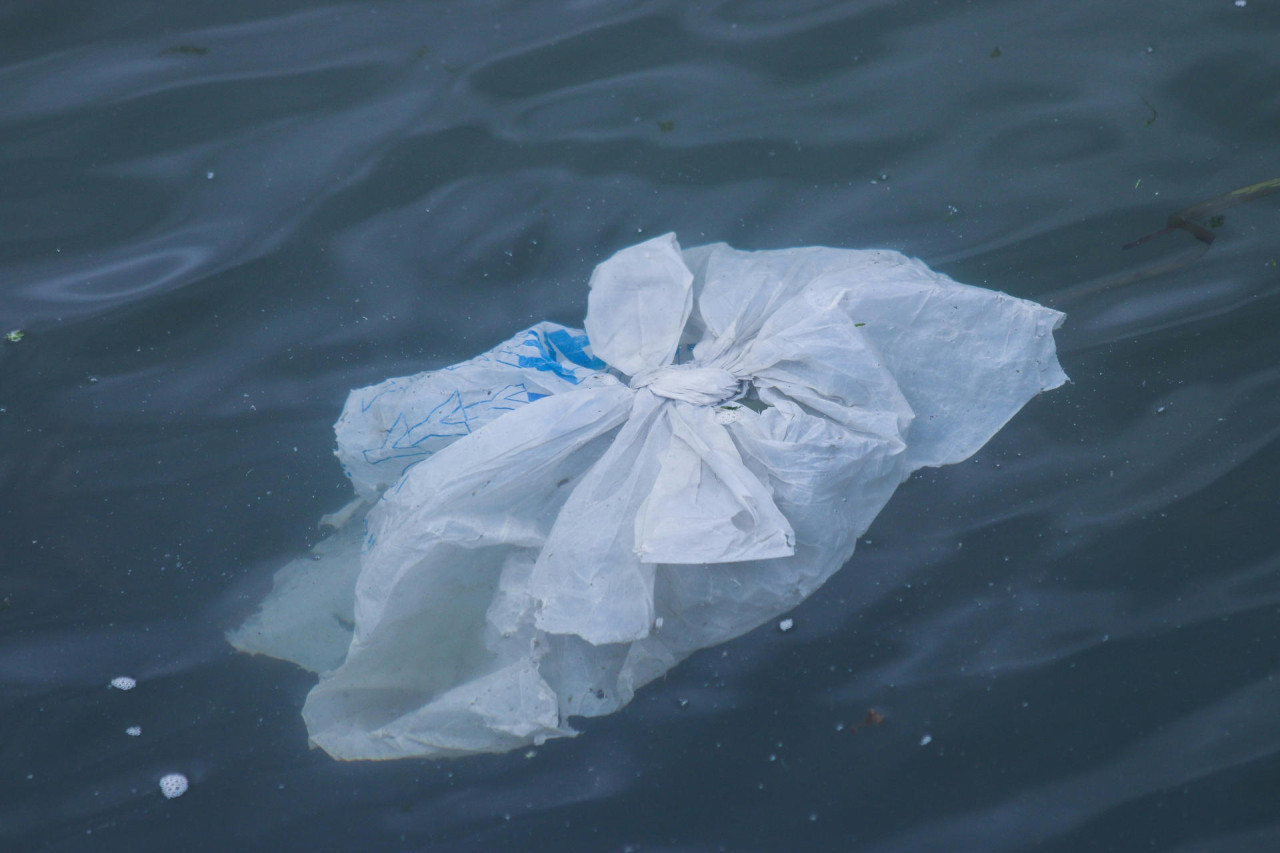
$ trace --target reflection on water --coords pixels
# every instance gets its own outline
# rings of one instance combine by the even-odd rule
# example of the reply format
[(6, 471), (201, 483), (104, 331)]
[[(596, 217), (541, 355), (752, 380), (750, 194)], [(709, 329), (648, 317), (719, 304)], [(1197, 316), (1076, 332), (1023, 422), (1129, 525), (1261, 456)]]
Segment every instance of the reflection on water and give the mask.
[[(1119, 289), (1090, 286), (1179, 253), (1196, 240), (1182, 232), (1121, 252), (1177, 210), (1280, 174), (1274, 156), (1277, 8), (1265, 3), (1181, 3), (1150, 10), (1093, 3), (736, 2), (454, 3), (308, 6), (279, 0), (154, 10), (126, 3), (68, 12), (45, 4), (2, 13), (0, 152), (0, 332), (23, 329), (21, 341), (0, 340), (0, 791), (0, 840), (17, 850), (211, 849), (678, 850), (1268, 850), (1280, 840), (1274, 805), (1280, 550), (1274, 530), (1280, 389), (1274, 337), (1280, 322), (1275, 196), (1223, 211), (1212, 248), (1192, 265)], [(580, 323), (590, 267), (616, 249), (667, 231), (752, 249), (817, 244), (901, 249), (962, 280), (1034, 299), (1069, 312), (1058, 340), (1071, 385), (1030, 405), (971, 463), (916, 475), (877, 520), (853, 562), (793, 614), (793, 630), (765, 629), (691, 659), (613, 718), (585, 722), (583, 736), (524, 754), (442, 763), (340, 764), (307, 749), (298, 710), (312, 679), (284, 664), (233, 656), (220, 637), (266, 592), (274, 569), (316, 541), (313, 519), (346, 503), (349, 489), (332, 457), (332, 423), (349, 388), (465, 359), (539, 319)], [(166, 801), (157, 780), (174, 771), (191, 780), (183, 797)], [(870, 707), (886, 714), (881, 726), (850, 732)], [(120, 674), (138, 679), (127, 693), (106, 686)]]

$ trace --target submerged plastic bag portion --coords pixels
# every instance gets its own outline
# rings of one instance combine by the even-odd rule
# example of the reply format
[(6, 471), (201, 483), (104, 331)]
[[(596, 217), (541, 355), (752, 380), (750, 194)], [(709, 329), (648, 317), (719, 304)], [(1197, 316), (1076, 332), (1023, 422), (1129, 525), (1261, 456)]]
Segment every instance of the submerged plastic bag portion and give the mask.
[(1051, 337), (1064, 315), (1025, 300), (957, 283), (896, 252), (810, 248), (746, 253), (718, 244), (682, 251), (670, 234), (621, 251), (595, 269), (584, 332), (543, 322), (467, 363), (353, 391), (336, 426), (340, 459), (356, 487), (357, 501), (327, 521), (339, 530), (313, 556), (285, 567), (259, 613), (229, 636), (238, 648), (289, 659), (322, 673), (302, 710), (313, 742), (337, 758), (351, 759), (498, 752), (572, 733), (569, 716), (609, 714), (693, 651), (740, 635), (798, 604), (841, 567), (898, 484), (917, 468), (958, 462), (974, 453), (1032, 397), (1065, 381)]

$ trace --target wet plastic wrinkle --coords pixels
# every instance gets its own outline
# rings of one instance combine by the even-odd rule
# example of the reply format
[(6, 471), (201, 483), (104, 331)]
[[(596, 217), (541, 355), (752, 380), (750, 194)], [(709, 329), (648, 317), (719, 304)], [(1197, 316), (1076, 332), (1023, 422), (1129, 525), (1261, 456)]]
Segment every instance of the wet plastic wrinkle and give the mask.
[(261, 611), (228, 638), (241, 649), (327, 668), (303, 708), (312, 740), (337, 758), (352, 759), (498, 752), (574, 734), (567, 717), (611, 713), (693, 651), (731, 639), (783, 613), (812, 593), (849, 559), (857, 541), (903, 479), (919, 466), (955, 463), (976, 452), (1031, 396), (1065, 382), (1051, 338), (1063, 315), (1032, 303), (956, 283), (897, 253), (814, 248), (751, 253), (716, 245), (682, 251), (672, 234), (618, 252), (591, 276), (587, 333), (543, 322), (466, 363), (353, 391), (336, 426), (340, 457), (360, 500), (327, 518), (340, 529), (305, 568), (323, 582), (307, 582), (296, 563), (282, 570)]

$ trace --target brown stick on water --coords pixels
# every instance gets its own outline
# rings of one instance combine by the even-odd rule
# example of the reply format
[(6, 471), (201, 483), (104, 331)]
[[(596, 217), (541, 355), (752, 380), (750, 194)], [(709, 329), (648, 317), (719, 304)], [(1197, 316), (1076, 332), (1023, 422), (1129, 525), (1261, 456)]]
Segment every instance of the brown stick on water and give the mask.
[(1106, 277), (1099, 281), (1088, 282), (1058, 293), (1052, 301), (1057, 304), (1076, 298), (1170, 273), (1189, 265), (1203, 255), (1214, 241), (1215, 232), (1198, 221), (1208, 218), (1213, 226), (1212, 218), (1230, 207), (1280, 191), (1280, 177), (1230, 191), (1174, 213), (1168, 219), (1165, 227), (1145, 235), (1122, 246), (1123, 250), (1130, 249), (1168, 233), (1178, 230), (1186, 231), (1196, 238), (1198, 244), (1168, 259), (1156, 262), (1129, 272)]
[(1280, 177), (1231, 191), (1172, 214), (1168, 219), (1166, 227), (1139, 238), (1124, 245), (1121, 249), (1130, 249), (1166, 233), (1179, 229), (1186, 230), (1207, 246), (1213, 243), (1215, 233), (1199, 224), (1196, 220), (1215, 215), (1228, 208), (1275, 192), (1280, 191)]

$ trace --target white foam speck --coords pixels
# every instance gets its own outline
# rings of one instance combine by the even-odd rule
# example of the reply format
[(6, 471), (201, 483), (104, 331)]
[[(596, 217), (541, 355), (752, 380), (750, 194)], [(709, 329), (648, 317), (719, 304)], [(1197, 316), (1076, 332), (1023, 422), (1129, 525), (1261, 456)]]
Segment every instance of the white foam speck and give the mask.
[(188, 790), (189, 784), (187, 779), (183, 774), (177, 773), (171, 773), (162, 777), (159, 782), (159, 786), (163, 795), (168, 799), (176, 798), (181, 796)]

